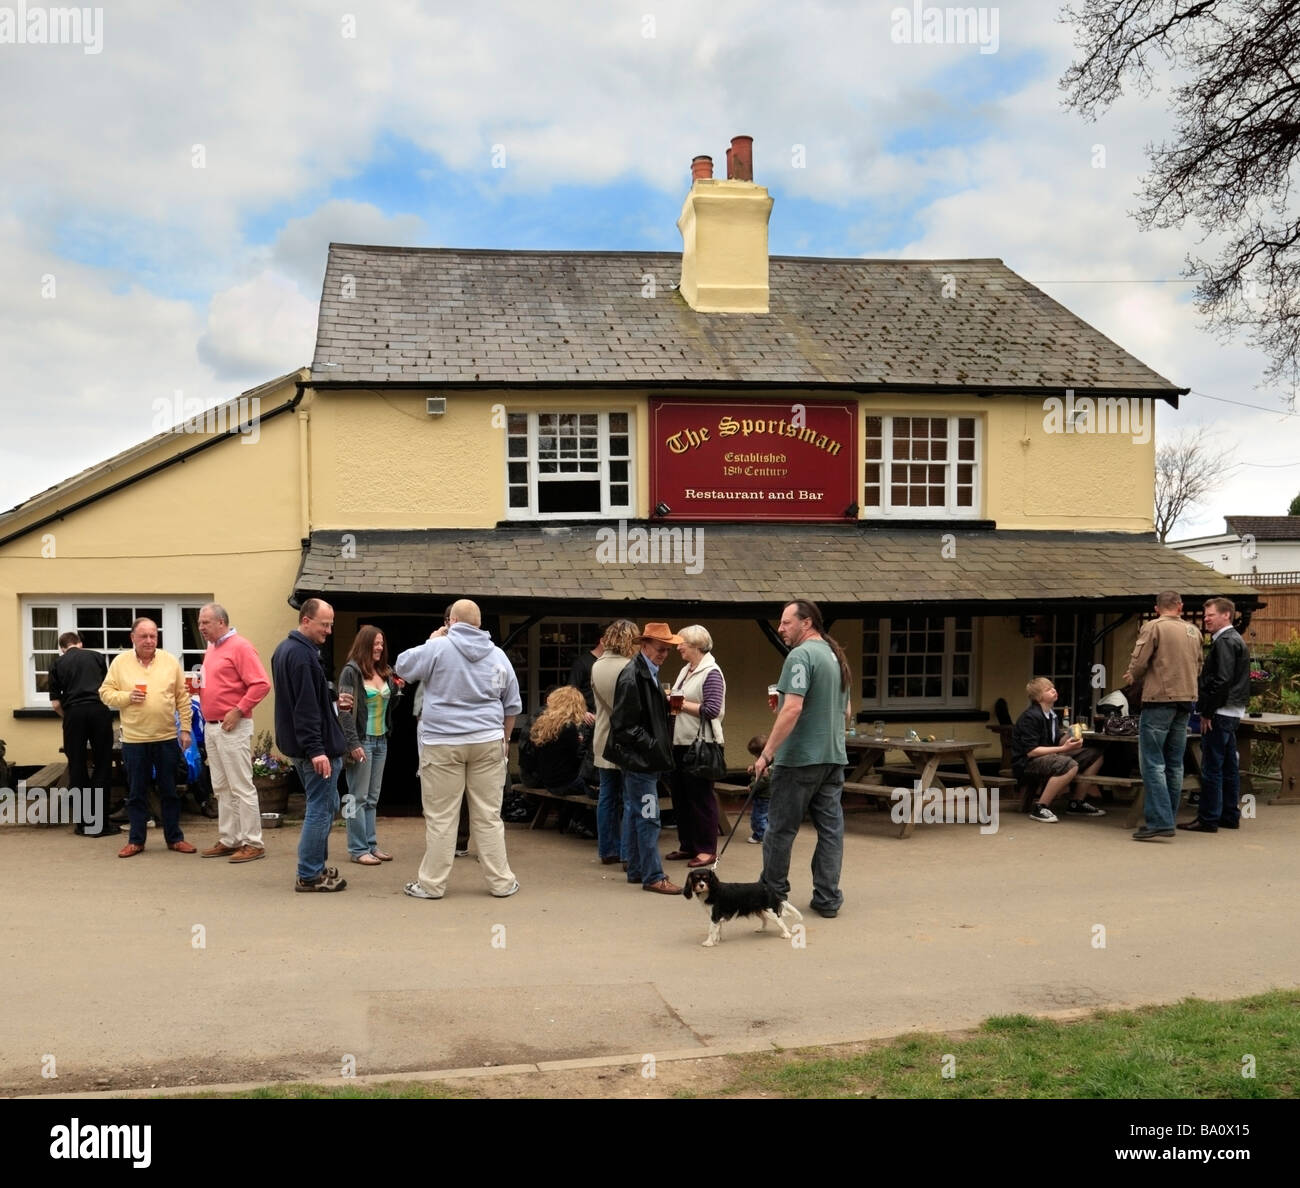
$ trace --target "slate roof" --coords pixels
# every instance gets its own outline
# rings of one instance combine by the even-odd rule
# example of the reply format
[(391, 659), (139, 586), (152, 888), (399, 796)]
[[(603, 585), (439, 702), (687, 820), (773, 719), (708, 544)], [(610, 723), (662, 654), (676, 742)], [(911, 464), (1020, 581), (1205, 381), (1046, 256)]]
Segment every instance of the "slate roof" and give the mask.
[[(340, 532), (313, 531), (295, 585), (296, 597), (357, 595), (369, 601), (382, 596), (431, 598), (440, 607), (454, 597), (469, 596), (486, 605), (525, 601), (679, 603), (741, 611), (750, 607), (767, 615), (790, 597), (809, 597), (828, 607), (906, 602), (969, 605), (975, 613), (996, 613), (999, 605), (1018, 611), (1055, 602), (1105, 601), (1106, 609), (1148, 609), (1159, 589), (1179, 589), (1190, 606), (1223, 590), (1224, 577), (1149, 537), (1055, 532), (953, 530), (955, 555), (943, 559), (942, 528), (863, 530), (857, 526), (727, 525), (704, 525), (697, 555), (687, 550), (658, 564), (618, 563), (610, 535), (619, 527), (584, 525), (546, 533), (535, 525), (490, 529), (356, 532), (349, 559), (342, 558)], [(1234, 598), (1252, 605), (1251, 588), (1234, 589)], [(625, 527), (630, 542), (633, 530), (662, 527), (632, 522)]]
[[(901, 261), (773, 256), (770, 260), (770, 314), (697, 314), (674, 288), (680, 276), (679, 252), (548, 252), (376, 247), (330, 244), (311, 379), (315, 384), (752, 384), (1010, 392), (1065, 389), (1163, 397), (1176, 406), (1179, 389), (995, 259)], [(643, 296), (646, 274), (655, 279), (654, 296)], [(948, 276), (956, 286), (954, 296), (942, 296)]]
[(1225, 521), (1230, 532), (1239, 536), (1252, 535), (1258, 540), (1300, 541), (1300, 516), (1227, 516)]

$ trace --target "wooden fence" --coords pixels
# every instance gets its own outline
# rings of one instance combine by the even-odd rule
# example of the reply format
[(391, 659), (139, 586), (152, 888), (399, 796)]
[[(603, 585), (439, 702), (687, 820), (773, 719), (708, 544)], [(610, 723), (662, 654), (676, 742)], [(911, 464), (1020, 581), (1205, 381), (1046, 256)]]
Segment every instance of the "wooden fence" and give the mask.
[(1254, 613), (1244, 637), (1253, 655), (1266, 650), (1275, 643), (1289, 640), (1293, 632), (1300, 633), (1300, 571), (1287, 571), (1261, 574), (1235, 575), (1233, 580), (1258, 588), (1267, 607)]

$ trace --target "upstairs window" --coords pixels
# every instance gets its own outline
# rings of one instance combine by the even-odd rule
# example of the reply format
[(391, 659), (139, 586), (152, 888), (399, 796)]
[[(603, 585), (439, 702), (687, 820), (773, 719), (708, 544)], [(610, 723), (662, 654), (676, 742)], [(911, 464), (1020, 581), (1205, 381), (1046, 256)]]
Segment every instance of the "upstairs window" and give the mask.
[(881, 516), (920, 518), (975, 518), (979, 516), (980, 447), (978, 419), (974, 417), (944, 416), (866, 416), (864, 507), (868, 517)]
[(632, 515), (633, 488), (630, 414), (626, 412), (538, 412), (509, 414), (507, 425), (507, 515), (511, 519), (624, 517)]

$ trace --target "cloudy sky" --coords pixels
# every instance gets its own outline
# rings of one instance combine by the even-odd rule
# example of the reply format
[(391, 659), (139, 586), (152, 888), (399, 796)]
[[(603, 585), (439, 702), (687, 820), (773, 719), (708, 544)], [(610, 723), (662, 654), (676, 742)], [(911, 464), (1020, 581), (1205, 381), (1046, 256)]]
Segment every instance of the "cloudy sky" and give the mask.
[(884, 257), (997, 257), (1192, 394), (1157, 424), (1160, 439), (1203, 423), (1235, 451), (1236, 468), (1212, 504), (1180, 523), (1176, 536), (1222, 531), (1222, 514), (1282, 514), (1300, 486), (1300, 417), (1284, 412), (1290, 393), (1260, 387), (1264, 359), (1205, 333), (1180, 271), (1197, 229), (1140, 233), (1130, 216), (1146, 145), (1168, 130), (1162, 95), (1126, 98), (1093, 126), (1061, 108), (1057, 81), (1072, 58), (1072, 35), (1050, 3), (1018, 0), (985, 10), (984, 45), (900, 43), (906, 28), (893, 3), (642, 0), (449, 3), (280, 0), (197, 5), (109, 2), (82, 29), (82, 44), (13, 44), (4, 39), (4, 11), (21, 12), (17, 1), (0, 6), (0, 161), (0, 510), (150, 435), (158, 398), (225, 399), (309, 361), (328, 242), (494, 248), (673, 250), (692, 155), (710, 153), (720, 167), (731, 135), (754, 136), (755, 177), (776, 198), (769, 235), (772, 254)]

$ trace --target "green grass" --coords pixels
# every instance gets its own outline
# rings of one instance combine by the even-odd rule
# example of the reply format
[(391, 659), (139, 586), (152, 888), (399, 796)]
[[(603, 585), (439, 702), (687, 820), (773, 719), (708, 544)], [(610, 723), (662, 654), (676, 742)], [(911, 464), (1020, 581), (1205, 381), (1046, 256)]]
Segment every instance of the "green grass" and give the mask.
[[(831, 1058), (823, 1048), (729, 1057), (707, 1062), (715, 1074), (670, 1094), (677, 1099), (710, 1098), (759, 1093), (775, 1097), (1225, 1099), (1295, 1097), (1300, 1091), (1300, 990), (1280, 990), (1249, 998), (1219, 1003), (1188, 999), (1176, 1005), (1096, 1014), (1076, 1022), (1062, 1023), (1020, 1015), (989, 1017), (977, 1031), (954, 1037), (915, 1033), (881, 1042), (856, 1055)], [(389, 1082), (361, 1085), (340, 1078), (329, 1084), (281, 1084), (229, 1095), (244, 1098), (299, 1099), (348, 1098), (472, 1098), (482, 1096), (475, 1085), (452, 1082)], [(1254, 1057), (1254, 1077), (1242, 1076), (1244, 1056)], [(526, 1096), (536, 1081), (522, 1073), (519, 1087)]]
[[(827, 1058), (818, 1050), (798, 1052), (788, 1062), (766, 1056), (730, 1058), (735, 1073), (716, 1093), (728, 1095), (758, 1091), (789, 1097), (997, 1098), (1223, 1098), (1292, 1097), (1300, 1087), (1300, 1031), (1295, 1024), (1300, 992), (1288, 989), (1234, 1002), (1213, 1003), (1190, 999), (1173, 1006), (1098, 1014), (1076, 1023), (1059, 1023), (1019, 1015), (992, 1017), (976, 1032), (959, 1039), (917, 1033), (888, 1041), (863, 1054), (846, 1058)], [(1255, 1077), (1243, 1077), (1243, 1056), (1254, 1056)], [(942, 1076), (945, 1062), (953, 1075)]]

